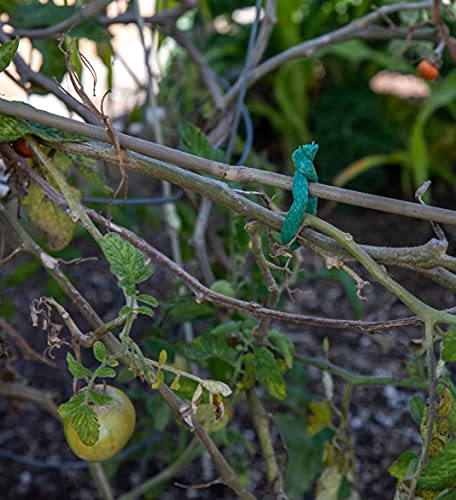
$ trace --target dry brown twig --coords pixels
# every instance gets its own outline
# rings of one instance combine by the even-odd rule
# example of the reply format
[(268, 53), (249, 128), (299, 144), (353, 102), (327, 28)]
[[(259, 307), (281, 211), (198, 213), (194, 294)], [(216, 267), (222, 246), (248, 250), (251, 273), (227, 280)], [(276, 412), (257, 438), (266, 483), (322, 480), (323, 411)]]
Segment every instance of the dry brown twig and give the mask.
[(59, 44), (59, 49), (63, 52), (69, 77), (74, 89), (84, 105), (96, 118), (104, 127), (104, 129), (115, 149), (120, 170), (121, 176), (121, 180), (113, 194), (115, 199), (124, 185), (124, 200), (128, 195), (128, 177), (121, 152), (121, 145), (117, 133), (114, 128), (110, 117), (104, 111), (104, 106), (105, 100), (110, 91), (106, 91), (101, 102), (100, 110), (99, 111), (88, 96), (83, 87), (78, 75), (73, 66), (71, 60), (74, 46), (77, 54), (85, 68), (87, 68), (93, 78), (93, 96), (97, 95), (96, 94), (97, 74), (91, 63), (79, 50), (76, 39), (71, 40), (66, 50), (63, 45), (67, 37), (62, 35)]

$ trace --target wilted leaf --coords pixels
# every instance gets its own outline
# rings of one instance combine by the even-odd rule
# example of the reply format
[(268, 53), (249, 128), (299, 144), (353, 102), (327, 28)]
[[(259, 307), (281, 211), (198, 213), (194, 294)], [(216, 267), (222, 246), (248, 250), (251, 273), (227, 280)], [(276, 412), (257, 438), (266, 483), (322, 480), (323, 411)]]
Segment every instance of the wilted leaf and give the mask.
[(335, 464), (324, 469), (321, 474), (318, 480), (317, 485), (317, 493), (315, 499), (318, 500), (338, 500), (338, 495), (339, 489), (343, 478), (343, 474)]
[(215, 394), (220, 393), (223, 397), (227, 397), (231, 395), (232, 391), (228, 385), (222, 382), (214, 380), (205, 380), (201, 382), (201, 383), (206, 390), (211, 393)]
[(156, 375), (156, 379), (154, 383), (151, 386), (151, 388), (155, 390), (156, 389), (159, 387), (164, 380), (164, 375), (162, 371), (160, 370), (158, 370)]
[(319, 402), (313, 402), (309, 403), (308, 428), (307, 430), (310, 436), (317, 434), (320, 430), (331, 426), (332, 416), (332, 411), (329, 402), (327, 400)]
[[(56, 251), (63, 249), (71, 242), (73, 236), (75, 224), (67, 214), (50, 200), (46, 198), (44, 193), (37, 185), (33, 184), (29, 186), (28, 194), (23, 198), (23, 205), (29, 206), (28, 215), (31, 223), (46, 234), (48, 238), (48, 245), (51, 250)], [(72, 188), (73, 194), (79, 199), (80, 193), (77, 189)]]

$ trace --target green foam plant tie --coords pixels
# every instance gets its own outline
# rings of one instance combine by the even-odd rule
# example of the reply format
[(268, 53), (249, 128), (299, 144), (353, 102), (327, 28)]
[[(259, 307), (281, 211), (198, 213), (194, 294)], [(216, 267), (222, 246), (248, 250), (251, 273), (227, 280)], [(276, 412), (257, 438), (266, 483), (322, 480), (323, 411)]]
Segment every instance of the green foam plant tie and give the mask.
[[(318, 182), (318, 177), (313, 162), (318, 150), (318, 144), (313, 143), (301, 146), (292, 153), (292, 158), (295, 165), (295, 174), (293, 180), (292, 190), (293, 202), (284, 220), (281, 231), (281, 239), (283, 244), (286, 245), (295, 238), (301, 226), (305, 212), (315, 216), (317, 207), (317, 197), (309, 195), (308, 182)], [(291, 249), (296, 250), (300, 246), (295, 242), (291, 245)]]

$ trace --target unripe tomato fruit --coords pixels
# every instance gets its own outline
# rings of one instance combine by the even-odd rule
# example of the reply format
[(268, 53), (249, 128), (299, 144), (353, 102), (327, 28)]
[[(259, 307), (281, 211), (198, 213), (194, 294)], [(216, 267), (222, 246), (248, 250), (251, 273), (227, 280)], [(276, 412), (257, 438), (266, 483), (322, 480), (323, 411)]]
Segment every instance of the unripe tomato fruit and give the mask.
[(13, 142), (13, 146), (16, 152), (20, 155), (24, 157), (33, 157), (34, 153), (30, 148), (24, 138), (20, 138)]
[(108, 460), (117, 454), (126, 444), (132, 435), (134, 430), (136, 417), (134, 407), (128, 396), (122, 391), (114, 387), (101, 385), (94, 386), (93, 391), (110, 397), (114, 400), (111, 404), (102, 406), (93, 405), (92, 408), (97, 415), (99, 423), (99, 437), (96, 443), (92, 446), (87, 446), (82, 442), (74, 429), (71, 425), (71, 418), (63, 420), (64, 430), (65, 436), (69, 446), (76, 455), (83, 460), (90, 462), (102, 462)]
[(428, 60), (423, 60), (418, 64), (417, 69), (421, 77), (426, 80), (435, 80), (439, 75), (439, 71), (437, 67), (431, 62)]

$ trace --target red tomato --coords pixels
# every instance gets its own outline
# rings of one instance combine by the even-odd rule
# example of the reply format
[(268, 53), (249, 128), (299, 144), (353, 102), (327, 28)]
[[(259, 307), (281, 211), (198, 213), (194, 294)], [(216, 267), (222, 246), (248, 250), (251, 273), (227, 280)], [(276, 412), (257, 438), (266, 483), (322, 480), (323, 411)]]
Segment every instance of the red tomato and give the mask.
[(24, 157), (33, 157), (34, 153), (30, 148), (24, 138), (20, 138), (13, 142), (13, 146), (16, 152), (20, 155)]
[(423, 60), (418, 64), (417, 69), (421, 77), (426, 80), (435, 80), (439, 75), (439, 71), (438, 69), (433, 63), (428, 60)]

